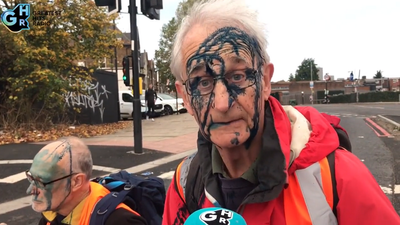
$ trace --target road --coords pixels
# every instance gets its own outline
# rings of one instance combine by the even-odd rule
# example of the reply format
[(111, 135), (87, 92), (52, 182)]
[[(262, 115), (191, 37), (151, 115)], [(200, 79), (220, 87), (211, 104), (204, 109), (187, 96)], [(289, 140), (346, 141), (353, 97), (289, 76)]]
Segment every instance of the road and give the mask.
[[(382, 188), (394, 205), (400, 215), (400, 141), (384, 134), (380, 136), (380, 130), (366, 123), (366, 118), (373, 117), (379, 115), (391, 115), (400, 116), (400, 104), (396, 103), (366, 103), (364, 104), (339, 104), (317, 105), (312, 105), (321, 112), (325, 112), (329, 114), (338, 116), (341, 120), (341, 124), (348, 132), (352, 142), (353, 151), (365, 164), (369, 169)], [(377, 131), (376, 133), (373, 129)]]
[[(380, 114), (385, 115), (399, 115), (400, 109), (400, 105), (382, 104), (332, 104), (330, 105), (315, 105), (314, 107), (323, 112), (338, 116), (342, 119), (341, 123), (348, 132), (352, 141), (353, 151), (366, 165), (370, 170), (386, 194), (393, 202), (400, 191), (400, 183), (396, 191), (395, 184), (396, 176), (400, 182), (400, 177), (394, 172), (395, 160), (400, 161), (400, 150), (398, 141), (384, 136), (380, 137), (366, 124), (365, 118)], [(9, 225), (25, 225), (36, 224), (39, 217), (29, 206), (29, 197), (26, 196), (25, 191), (28, 185), (27, 181), (23, 179), (23, 171), (29, 168), (29, 164), (34, 155), (42, 146), (31, 144), (22, 145), (0, 146), (0, 223), (5, 221)], [(171, 154), (155, 151), (147, 150), (144, 155), (135, 155), (128, 153), (131, 149), (127, 147), (107, 146), (90, 146), (95, 164), (94, 170), (94, 176), (104, 175), (116, 169), (125, 169), (139, 175), (144, 172), (151, 171), (154, 176), (158, 176), (164, 179), (166, 188), (169, 186), (174, 170), (180, 160), (191, 152), (187, 152), (176, 154)], [(400, 212), (400, 204), (395, 204), (396, 209)]]

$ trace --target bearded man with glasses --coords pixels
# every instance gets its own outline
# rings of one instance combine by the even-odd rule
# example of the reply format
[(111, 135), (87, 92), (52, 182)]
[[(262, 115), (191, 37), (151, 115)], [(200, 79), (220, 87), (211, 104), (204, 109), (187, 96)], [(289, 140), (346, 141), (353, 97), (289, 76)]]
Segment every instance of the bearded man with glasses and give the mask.
[[(92, 212), (97, 202), (103, 197), (110, 193), (106, 188), (99, 184), (90, 181), (93, 165), (91, 153), (87, 146), (79, 138), (73, 137), (68, 137), (49, 144), (44, 147), (37, 153), (29, 170), (26, 171), (27, 179), (30, 185), (27, 190), (27, 194), (32, 195), (32, 208), (37, 212), (42, 213), (42, 217), (38, 224), (41, 225), (85, 225), (89, 224)], [(144, 225), (148, 223), (137, 213), (124, 204), (120, 204), (110, 215), (106, 221), (105, 225), (126, 225), (131, 224)]]

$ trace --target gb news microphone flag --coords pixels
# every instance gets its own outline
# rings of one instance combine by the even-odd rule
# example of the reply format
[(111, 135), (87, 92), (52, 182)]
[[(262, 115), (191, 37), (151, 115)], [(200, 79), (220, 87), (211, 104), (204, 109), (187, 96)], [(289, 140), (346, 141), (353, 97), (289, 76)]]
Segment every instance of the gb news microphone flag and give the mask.
[(188, 218), (184, 224), (185, 225), (247, 225), (243, 217), (239, 214), (233, 211), (227, 209), (221, 208), (216, 208), (207, 208), (198, 210), (191, 214)]

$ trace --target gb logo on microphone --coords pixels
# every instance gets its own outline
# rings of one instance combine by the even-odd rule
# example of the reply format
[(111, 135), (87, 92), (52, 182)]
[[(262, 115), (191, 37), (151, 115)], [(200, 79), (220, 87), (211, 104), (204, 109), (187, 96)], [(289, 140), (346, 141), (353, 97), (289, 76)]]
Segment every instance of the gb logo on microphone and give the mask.
[(229, 225), (231, 220), (233, 216), (233, 212), (228, 210), (220, 209), (222, 210), (207, 211), (200, 214), (199, 218), (204, 224), (209, 225)]

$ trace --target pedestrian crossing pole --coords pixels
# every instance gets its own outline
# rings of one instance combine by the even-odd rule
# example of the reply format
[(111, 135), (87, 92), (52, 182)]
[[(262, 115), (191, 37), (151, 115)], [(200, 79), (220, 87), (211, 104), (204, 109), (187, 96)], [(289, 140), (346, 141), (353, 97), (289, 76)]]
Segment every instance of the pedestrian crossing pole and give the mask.
[(131, 28), (131, 45), (132, 63), (133, 85), (133, 119), (134, 127), (133, 125), (134, 143), (134, 154), (143, 154), (142, 131), (141, 109), (140, 94), (139, 73), (139, 48), (138, 41), (137, 18), (137, 11), (136, 0), (130, 0), (129, 10), (130, 14)]

